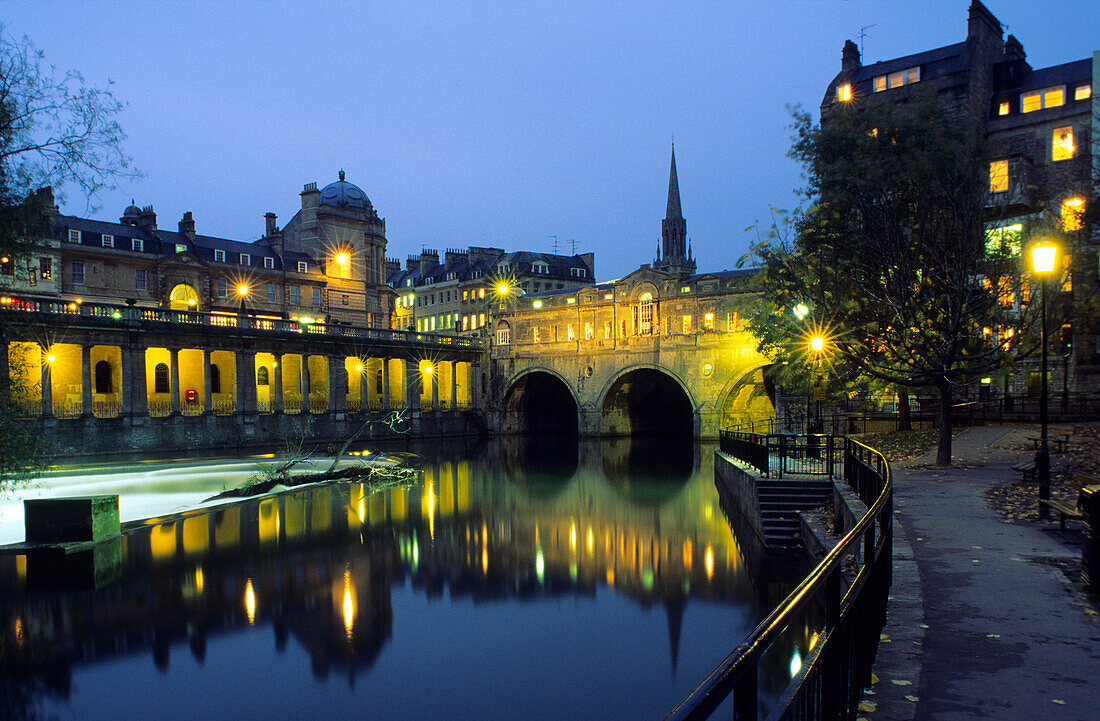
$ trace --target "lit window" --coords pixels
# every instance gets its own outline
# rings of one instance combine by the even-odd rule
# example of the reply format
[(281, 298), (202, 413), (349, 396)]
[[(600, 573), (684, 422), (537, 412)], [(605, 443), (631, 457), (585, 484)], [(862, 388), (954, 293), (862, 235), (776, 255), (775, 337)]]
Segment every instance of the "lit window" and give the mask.
[(485, 296), (485, 289), (481, 287), (478, 291), (478, 298), (482, 300)]
[(576, 340), (576, 333), (574, 324), (567, 324), (567, 340), (572, 341)]
[(506, 324), (502, 324), (497, 330), (497, 340), (500, 345), (508, 345), (510, 342), (510, 327)]
[(251, 258), (249, 254), (240, 254), (239, 259), (240, 264), (247, 266), (251, 265)]
[(147, 291), (148, 287), (148, 280), (147, 271), (143, 269), (137, 269), (135, 272), (135, 290)]
[(277, 299), (277, 294), (276, 285), (269, 283), (267, 286), (267, 299), (269, 303), (275, 303)]
[(594, 336), (594, 332), (592, 324), (593, 323), (587, 322), (585, 324), (585, 340), (592, 340)]
[(737, 329), (738, 318), (738, 314), (734, 311), (727, 311), (727, 332), (735, 332)]
[(81, 243), (81, 231), (73, 229), (70, 229), (68, 233), (68, 238), (69, 242), (74, 243)]
[(1072, 125), (1054, 129), (1052, 140), (1052, 161), (1058, 161), (1070, 159), (1074, 157), (1075, 153), (1073, 130)]
[(851, 84), (844, 84), (837, 87), (837, 101), (846, 102), (852, 100), (852, 88)]
[(687, 293), (691, 292), (691, 287), (689, 286), (682, 286), (680, 290), (681, 290), (681, 293)]
[(576, 303), (576, 298), (567, 298), (566, 303), (567, 301), (567, 305), (572, 305)]
[(40, 259), (40, 277), (45, 280), (52, 279), (52, 259), (44, 257)]
[(1076, 88), (1074, 94), (1074, 100), (1083, 100), (1091, 98), (1091, 85), (1081, 85)]
[(1030, 91), (1021, 94), (1021, 112), (1026, 113), (1036, 111), (1045, 108), (1050, 108), (1064, 105), (1066, 95), (1064, 86), (1055, 86), (1039, 90)]
[(1010, 110), (1010, 104), (1008, 101), (999, 103), (998, 110), (998, 115), (1005, 116), (1009, 114)]
[(540, 328), (536, 326), (533, 329), (533, 342), (537, 343), (541, 342), (541, 337)]
[(888, 77), (888, 85), (890, 89), (899, 87), (905, 83), (905, 76), (904, 72), (896, 72), (890, 74)]
[(1042, 100), (1040, 90), (1021, 94), (1021, 112), (1026, 113), (1035, 111), (1042, 108)]
[(220, 249), (214, 249), (214, 260), (217, 262), (225, 262), (225, 251)]
[(652, 335), (654, 331), (654, 307), (652, 293), (643, 293), (639, 299), (639, 304), (635, 310), (635, 322), (638, 334), (643, 335)]
[(307, 262), (303, 261), (297, 261), (297, 271), (300, 273), (305, 273), (308, 271), (308, 267)]
[(469, 291), (467, 290), (463, 290), (463, 294), (462, 298), (463, 302), (467, 302), (468, 301), (468, 297)]
[(990, 193), (1006, 192), (1009, 188), (1009, 164), (1007, 160), (990, 162)]
[(609, 320), (604, 322), (604, 340), (612, 340), (612, 322)]
[(430, 322), (430, 331), (435, 331), (436, 329), (436, 318), (437, 317), (433, 316), (429, 318)]
[(604, 295), (604, 299), (607, 300), (613, 300), (613, 293), (609, 292)]
[(140, 252), (143, 251), (143, 239), (137, 238), (132, 239), (132, 250)]
[(886, 90), (887, 88), (886, 76), (879, 76), (874, 78), (874, 92), (881, 92)]
[(72, 281), (74, 285), (85, 285), (85, 266), (83, 262), (72, 262)]
[(187, 247), (186, 244), (175, 244), (175, 253), (182, 253), (187, 251)]
[(1075, 231), (1082, 229), (1082, 216), (1084, 209), (1084, 199), (1080, 197), (1074, 197), (1063, 200), (1061, 207), (1062, 226), (1064, 231)]
[(919, 66), (917, 67), (910, 68), (905, 71), (906, 76), (905, 80), (906, 84), (910, 84), (914, 83), (919, 82), (920, 78), (920, 70)]
[(693, 332), (692, 315), (684, 315), (682, 320), (683, 334), (689, 334)]
[(1048, 108), (1062, 106), (1065, 102), (1065, 89), (1062, 85), (1057, 87), (1049, 88), (1043, 90), (1043, 107)]
[(715, 317), (713, 312), (709, 312), (704, 314), (704, 329), (709, 330), (714, 330), (714, 321)]
[(275, 269), (275, 263), (273, 257), (264, 257), (263, 261), (264, 263), (264, 267), (268, 269)]
[(481, 313), (480, 315), (479, 313), (479, 327), (484, 327), (486, 322), (486, 317), (485, 313)]
[(114, 235), (104, 234), (102, 237), (102, 247), (114, 247)]
[(1020, 255), (1022, 248), (1023, 226), (1020, 222), (1008, 225), (986, 228), (986, 253), (990, 256), (1006, 255), (1010, 257), (1016, 257)]

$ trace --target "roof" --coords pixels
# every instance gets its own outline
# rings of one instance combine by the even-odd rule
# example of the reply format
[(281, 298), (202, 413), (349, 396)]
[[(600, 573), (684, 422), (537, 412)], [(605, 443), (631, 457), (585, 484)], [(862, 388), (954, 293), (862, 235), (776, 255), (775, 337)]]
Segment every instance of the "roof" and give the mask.
[(1025, 77), (1021, 84), (1021, 90), (1030, 90), (1059, 85), (1078, 83), (1084, 81), (1091, 81), (1092, 75), (1092, 59), (1084, 59), (1045, 68), (1034, 70)]

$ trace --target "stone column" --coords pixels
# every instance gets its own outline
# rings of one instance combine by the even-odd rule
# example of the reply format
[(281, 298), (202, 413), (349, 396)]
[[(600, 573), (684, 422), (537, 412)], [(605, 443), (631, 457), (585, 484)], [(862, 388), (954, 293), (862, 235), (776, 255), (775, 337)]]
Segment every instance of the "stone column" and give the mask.
[(365, 363), (363, 372), (360, 377), (360, 405), (361, 413), (367, 414), (370, 410), (370, 386), (376, 382), (376, 376), (367, 370), (369, 363)]
[(382, 359), (382, 403), (383, 411), (388, 413), (391, 409), (391, 404), (389, 368), (389, 363), (390, 359), (387, 356)]
[(311, 413), (309, 396), (310, 392), (310, 380), (308, 364), (309, 356), (306, 352), (301, 355), (301, 373), (303, 414), (307, 414)]
[(255, 352), (242, 350), (236, 352), (237, 366), (236, 378), (237, 382), (237, 416), (257, 414), (256, 395), (256, 381)]
[(432, 372), (429, 377), (431, 385), (432, 406), (431, 411), (440, 411), (439, 396), (439, 377), (438, 379), (441, 363), (437, 363), (431, 366)]
[(481, 394), (480, 363), (475, 361), (469, 364), (469, 385), (470, 405), (472, 409), (481, 409)]
[(203, 371), (204, 387), (203, 406), (205, 414), (213, 414), (212, 391), (212, 350), (203, 350)]
[(406, 409), (411, 412), (417, 412), (421, 410), (420, 401), (420, 395), (421, 385), (419, 377), (420, 373), (418, 363), (413, 360), (406, 360), (405, 364), (406, 376), (405, 390), (406, 400)]
[(329, 413), (343, 414), (346, 409), (346, 391), (347, 387), (345, 359), (338, 356), (328, 356), (329, 370)]
[(450, 364), (451, 371), (450, 378), (450, 410), (455, 412), (458, 408), (457, 388), (458, 389), (457, 379), (458, 361), (451, 361)]
[(282, 414), (284, 410), (283, 401), (283, 393), (282, 370), (283, 357), (279, 354), (275, 354), (273, 379), (274, 387), (274, 403), (273, 412), (277, 414)]
[(123, 377), (120, 382), (120, 387), (123, 392), (123, 409), (126, 417), (142, 419), (148, 415), (148, 404), (147, 383), (144, 348), (124, 347), (122, 351), (122, 357)]
[(0, 334), (0, 401), (6, 401), (10, 400), (11, 394), (11, 380), (10, 365), (8, 341), (5, 335)]
[(170, 348), (170, 387), (171, 409), (172, 415), (180, 415), (181, 409), (179, 382), (179, 348)]
[(82, 393), (82, 416), (87, 417), (93, 417), (93, 392), (91, 366), (91, 355), (90, 357), (91, 346), (87, 345), (82, 345), (81, 350), (81, 371)]
[[(53, 417), (52, 398), (52, 387), (51, 364), (47, 358), (43, 358), (45, 362), (41, 363), (41, 389), (42, 415), (46, 418)], [(48, 354), (48, 349), (43, 349), (43, 355)]]

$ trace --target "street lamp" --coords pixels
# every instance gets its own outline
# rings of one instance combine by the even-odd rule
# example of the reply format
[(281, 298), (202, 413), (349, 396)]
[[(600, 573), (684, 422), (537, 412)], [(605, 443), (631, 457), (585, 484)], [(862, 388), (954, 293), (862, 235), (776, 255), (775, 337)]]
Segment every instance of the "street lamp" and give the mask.
[(1040, 379), (1040, 447), (1037, 452), (1035, 461), (1039, 480), (1039, 516), (1041, 520), (1048, 517), (1049, 511), (1042, 501), (1050, 499), (1050, 460), (1048, 446), (1048, 407), (1047, 358), (1048, 342), (1047, 319), (1047, 278), (1054, 270), (1058, 253), (1058, 247), (1044, 240), (1033, 246), (1031, 250), (1033, 271), (1039, 279), (1041, 294), (1041, 356)]
[(814, 383), (813, 391), (815, 399), (815, 431), (821, 432), (821, 417), (820, 400), (817, 400), (817, 385), (820, 381), (819, 371), (820, 355), (825, 346), (825, 340), (823, 336), (814, 334), (810, 340), (810, 348), (813, 353)]

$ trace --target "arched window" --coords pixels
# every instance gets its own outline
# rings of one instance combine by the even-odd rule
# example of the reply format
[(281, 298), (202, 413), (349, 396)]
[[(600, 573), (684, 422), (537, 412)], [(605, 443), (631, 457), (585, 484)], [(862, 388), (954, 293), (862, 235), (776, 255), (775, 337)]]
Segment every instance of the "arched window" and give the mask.
[(217, 364), (210, 364), (210, 371), (211, 393), (221, 393), (221, 387), (220, 370)]
[(95, 393), (104, 394), (108, 394), (113, 393), (112, 368), (109, 362), (104, 359), (96, 363), (95, 370)]
[(269, 369), (265, 366), (260, 366), (257, 371), (257, 385), (262, 386), (269, 386)]
[(654, 306), (652, 293), (646, 292), (639, 297), (639, 302), (634, 309), (634, 318), (635, 332), (640, 335), (652, 335), (654, 332)]
[(169, 370), (168, 364), (158, 363), (154, 369), (154, 393), (170, 393)]
[(501, 321), (497, 327), (497, 342), (501, 345), (506, 345), (510, 344), (510, 326), (507, 322)]

